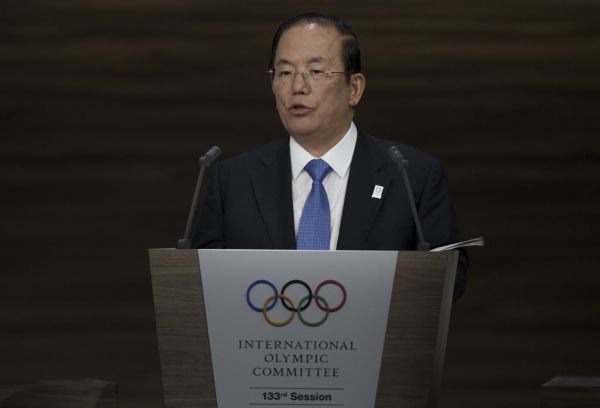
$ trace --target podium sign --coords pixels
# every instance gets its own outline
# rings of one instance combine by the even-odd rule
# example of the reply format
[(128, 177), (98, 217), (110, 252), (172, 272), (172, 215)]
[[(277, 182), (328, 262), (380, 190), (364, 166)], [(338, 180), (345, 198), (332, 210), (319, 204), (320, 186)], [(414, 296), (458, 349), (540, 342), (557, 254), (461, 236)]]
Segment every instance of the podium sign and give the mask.
[(364, 408), (374, 407), (397, 255), (393, 252), (371, 252), (281, 251), (266, 253), (244, 250), (199, 250), (201, 271), (217, 400), (219, 407), (265, 406), (299, 404)]
[(456, 253), (401, 252), (389, 251), (267, 251), (245, 250), (167, 250), (150, 250), (150, 258), (165, 402), (166, 408), (185, 407), (239, 408), (245, 406), (300, 406), (379, 407), (436, 407), (448, 326), (457, 257)]

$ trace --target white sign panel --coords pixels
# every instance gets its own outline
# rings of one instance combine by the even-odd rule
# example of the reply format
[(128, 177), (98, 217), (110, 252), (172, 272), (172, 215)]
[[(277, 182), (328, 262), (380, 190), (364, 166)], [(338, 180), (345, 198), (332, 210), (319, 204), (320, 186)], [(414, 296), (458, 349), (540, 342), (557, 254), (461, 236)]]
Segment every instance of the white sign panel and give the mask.
[(293, 406), (368, 408), (374, 406), (397, 255), (395, 251), (263, 251), (241, 250), (199, 250), (205, 303), (218, 408)]

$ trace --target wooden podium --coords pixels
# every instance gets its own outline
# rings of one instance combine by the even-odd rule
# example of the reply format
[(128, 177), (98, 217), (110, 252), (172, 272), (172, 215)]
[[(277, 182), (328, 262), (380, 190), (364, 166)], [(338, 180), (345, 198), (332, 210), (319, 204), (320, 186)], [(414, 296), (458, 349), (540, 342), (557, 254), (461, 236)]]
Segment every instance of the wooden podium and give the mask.
[[(416, 407), (437, 407), (452, 300), (455, 275), (458, 256), (456, 252), (442, 252), (400, 251), (398, 254), (375, 406), (379, 408)], [(204, 305), (198, 250), (150, 249), (149, 253), (164, 397), (166, 408), (194, 408), (217, 407), (205, 310)], [(242, 408), (238, 407), (218, 407), (223, 408)]]

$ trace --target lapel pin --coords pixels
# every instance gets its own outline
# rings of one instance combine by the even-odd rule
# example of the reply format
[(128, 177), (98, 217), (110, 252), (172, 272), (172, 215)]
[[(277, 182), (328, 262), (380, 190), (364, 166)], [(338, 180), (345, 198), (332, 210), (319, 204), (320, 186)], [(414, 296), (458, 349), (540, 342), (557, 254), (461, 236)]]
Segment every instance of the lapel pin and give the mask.
[(382, 194), (384, 187), (379, 185), (375, 185), (373, 190), (372, 197), (373, 198), (381, 199), (382, 198)]

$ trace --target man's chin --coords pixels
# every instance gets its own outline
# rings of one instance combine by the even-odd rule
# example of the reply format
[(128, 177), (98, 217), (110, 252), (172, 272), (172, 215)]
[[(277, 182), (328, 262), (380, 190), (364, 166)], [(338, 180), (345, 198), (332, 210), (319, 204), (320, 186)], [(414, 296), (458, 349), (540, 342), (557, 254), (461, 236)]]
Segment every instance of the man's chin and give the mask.
[(314, 133), (315, 135), (316, 130), (314, 126), (309, 126), (298, 124), (297, 123), (290, 126), (285, 126), (289, 134), (295, 137), (302, 138), (306, 138), (311, 137)]
[(299, 142), (303, 141), (316, 140), (318, 139), (317, 133), (313, 132), (304, 131), (304, 132), (300, 131), (292, 132), (294, 131), (288, 133)]

